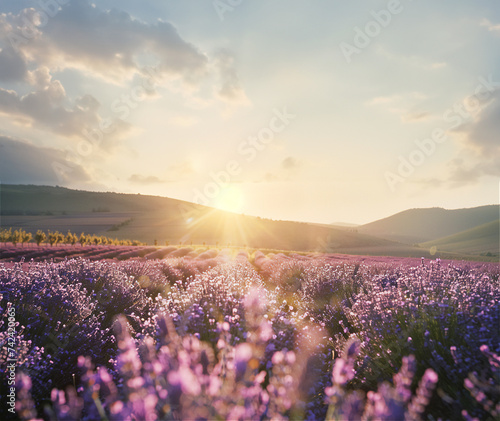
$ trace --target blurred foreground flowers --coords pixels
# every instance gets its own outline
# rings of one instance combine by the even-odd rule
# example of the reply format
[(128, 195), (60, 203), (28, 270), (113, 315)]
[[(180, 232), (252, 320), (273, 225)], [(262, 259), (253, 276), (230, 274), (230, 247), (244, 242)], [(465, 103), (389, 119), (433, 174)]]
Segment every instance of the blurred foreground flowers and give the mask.
[[(500, 413), (499, 304), (500, 292), (497, 266), (444, 265), (438, 261), (425, 265), (366, 264), (310, 259), (296, 259), (283, 256), (259, 257), (256, 263), (247, 258), (232, 261), (222, 254), (208, 259), (140, 260), (119, 263), (76, 260), (0, 268), (2, 327), (8, 305), (16, 306), (18, 367), (16, 411), (20, 420), (152, 420), (185, 419), (207, 420), (302, 419), (340, 420), (497, 419)], [(0, 366), (5, 370), (6, 354), (1, 354)]]

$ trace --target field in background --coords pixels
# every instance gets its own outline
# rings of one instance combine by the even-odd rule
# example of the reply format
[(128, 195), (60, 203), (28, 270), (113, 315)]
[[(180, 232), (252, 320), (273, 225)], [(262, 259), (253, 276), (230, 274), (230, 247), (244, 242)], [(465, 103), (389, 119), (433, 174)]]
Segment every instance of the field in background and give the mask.
[(372, 223), (359, 226), (341, 226), (275, 220), (236, 214), (165, 197), (79, 191), (58, 187), (2, 185), (0, 189), (0, 228), (22, 228), (33, 234), (38, 230), (55, 230), (65, 233), (68, 229), (77, 234), (81, 232), (120, 239), (132, 239), (151, 245), (210, 245), (218, 247), (231, 247), (309, 252), (339, 253), (361, 255), (372, 255), (480, 260), (498, 261), (500, 257), (499, 206), (493, 205), (467, 209), (449, 210), (436, 208), (408, 210)]
[[(429, 253), (411, 254), (403, 251), (399, 256), (390, 249), (386, 250), (388, 255), (370, 254), (371, 249), (363, 249), (347, 250), (343, 253), (304, 252), (298, 251), (267, 249), (243, 248), (236, 246), (222, 247), (211, 245), (163, 246), (148, 246), (94, 245), (54, 245), (44, 244), (40, 246), (30, 243), (23, 245), (16, 245), (0, 243), (0, 262), (41, 261), (49, 261), (60, 262), (70, 258), (83, 258), (95, 261), (104, 259), (115, 260), (124, 260), (136, 258), (155, 259), (163, 259), (183, 257), (190, 259), (205, 259), (220, 256), (225, 256), (229, 259), (234, 259), (239, 255), (247, 256), (251, 261), (256, 254), (270, 257), (283, 256), (289, 258), (303, 258), (332, 261), (340, 260), (351, 261), (359, 261), (368, 263), (379, 262), (392, 262), (396, 263), (409, 262), (416, 265), (423, 258), (428, 259), (437, 259), (439, 255), (444, 262), (448, 262), (460, 260), (482, 262), (495, 262), (495, 258), (486, 256), (466, 256), (449, 253), (438, 253), (438, 256)], [(380, 253), (381, 249), (376, 249)]]

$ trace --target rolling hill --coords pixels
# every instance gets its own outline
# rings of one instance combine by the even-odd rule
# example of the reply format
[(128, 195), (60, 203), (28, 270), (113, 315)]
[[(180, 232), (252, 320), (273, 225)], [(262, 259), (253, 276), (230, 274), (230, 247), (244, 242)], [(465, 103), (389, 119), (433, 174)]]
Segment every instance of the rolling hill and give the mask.
[(428, 248), (434, 247), (439, 251), (443, 251), (473, 254), (483, 254), (498, 255), (500, 251), (499, 234), (500, 220), (496, 220), (462, 232), (449, 236), (420, 244), (421, 247)]
[(2, 185), (0, 195), (2, 216), (0, 223), (2, 227), (21, 227), (33, 234), (37, 229), (81, 232), (125, 239), (134, 239), (150, 244), (156, 243), (161, 244), (205, 244), (233, 245), (284, 250), (311, 251), (332, 251), (347, 248), (384, 246), (398, 248), (398, 244), (390, 241), (331, 226), (287, 221), (279, 221), (235, 214), (187, 202), (164, 197), (142, 195), (80, 191), (60, 187), (13, 185)]
[(499, 219), (499, 205), (489, 205), (472, 208), (449, 210), (441, 208), (410, 209), (380, 220), (358, 227), (358, 232), (408, 244), (412, 244), (423, 243), (437, 239), (457, 234), (470, 229), (495, 221)]
[[(438, 246), (439, 253), (433, 255), (426, 243), (419, 248), (416, 244), (455, 234), (474, 227), (480, 223), (488, 223), (498, 219), (498, 206), (486, 206), (478, 208), (449, 211), (442, 209), (414, 209), (362, 226), (337, 226), (322, 224), (274, 220), (231, 213), (192, 203), (165, 197), (107, 192), (90, 192), (57, 187), (26, 185), (0, 185), (0, 228), (22, 228), (34, 234), (38, 229), (92, 233), (119, 239), (135, 239), (147, 244), (170, 245), (204, 244), (280, 250), (309, 251), (370, 255), (413, 257), (472, 258), (464, 254), (477, 250), (484, 251), (484, 247), (451, 247)], [(486, 230), (477, 230), (474, 242), (478, 246), (482, 234), (489, 238)], [(485, 241), (494, 242), (494, 237)]]

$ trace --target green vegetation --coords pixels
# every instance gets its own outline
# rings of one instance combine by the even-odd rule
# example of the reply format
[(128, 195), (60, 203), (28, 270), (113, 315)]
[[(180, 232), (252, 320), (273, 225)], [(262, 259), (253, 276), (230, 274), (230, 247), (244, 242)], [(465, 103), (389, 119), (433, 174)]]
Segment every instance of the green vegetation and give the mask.
[(115, 245), (138, 246), (142, 246), (146, 244), (136, 240), (123, 240), (115, 239), (104, 236), (100, 236), (82, 233), (79, 236), (68, 230), (66, 235), (58, 231), (54, 231), (48, 230), (47, 233), (39, 229), (36, 233), (34, 237), (31, 233), (27, 232), (23, 229), (15, 229), (9, 228), (0, 230), (0, 242), (5, 243), (10, 242), (15, 246), (20, 243), (23, 245), (30, 242), (33, 238), (38, 247), (47, 242), (52, 246), (59, 244), (69, 244), (73, 246), (78, 242), (81, 246), (90, 245)]
[(27, 232), (23, 229), (17, 229), (12, 232), (12, 228), (7, 229), (9, 230), (5, 229), (0, 231), (0, 242), (6, 243), (7, 242), (12, 242), (15, 246), (19, 243), (23, 244), (31, 241), (32, 237), (31, 233)]
[(500, 247), (499, 240), (499, 232), (500, 220), (496, 220), (458, 233), (453, 235), (420, 244), (420, 246), (428, 248), (434, 247), (439, 251), (447, 251), (452, 252), (481, 254), (487, 256), (498, 256)]
[(439, 208), (410, 209), (382, 219), (358, 227), (359, 232), (408, 244), (422, 243), (453, 235), (479, 226), (485, 224), (497, 221), (499, 217), (499, 205), (488, 205), (471, 208), (450, 210)]
[[(165, 197), (142, 195), (79, 191), (58, 187), (11, 185), (3, 185), (0, 192), (3, 214), (1, 228), (25, 229), (35, 235), (38, 229), (80, 233), (98, 236), (112, 236), (124, 241), (131, 238), (152, 245), (156, 238), (157, 244), (178, 245), (204, 244), (217, 247), (304, 252), (333, 253), (372, 256), (419, 257), (463, 260), (498, 261), (498, 229), (494, 232), (485, 229), (476, 231), (479, 236), (470, 243), (443, 245), (437, 244), (443, 237), (457, 234), (498, 220), (498, 205), (483, 206), (469, 209), (448, 210), (435, 208), (429, 209), (412, 209), (356, 228), (336, 227), (331, 225), (288, 221), (280, 221), (232, 213)], [(91, 239), (84, 244), (95, 244), (95, 240)], [(429, 241), (431, 246), (424, 244)]]

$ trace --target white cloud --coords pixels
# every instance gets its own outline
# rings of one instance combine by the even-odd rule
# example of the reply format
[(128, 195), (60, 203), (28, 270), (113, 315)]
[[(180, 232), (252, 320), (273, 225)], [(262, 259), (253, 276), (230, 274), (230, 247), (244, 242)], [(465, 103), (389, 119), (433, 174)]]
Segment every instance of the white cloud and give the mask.
[[(126, 12), (117, 10), (103, 11), (86, 0), (72, 0), (56, 15), (48, 21), (47, 25), (36, 29), (32, 38), (18, 43), (20, 49), (30, 62), (48, 66), (52, 69), (76, 68), (113, 82), (129, 80), (145, 65), (141, 61), (145, 55), (156, 62), (164, 76), (179, 77), (189, 84), (196, 84), (207, 71), (207, 57), (194, 46), (181, 38), (176, 29), (171, 23), (158, 20), (155, 24), (145, 23), (134, 18)], [(3, 15), (3, 20), (9, 24), (0, 26), (0, 35), (4, 38), (13, 33), (22, 36), (22, 30), (26, 21), (36, 21), (36, 12), (32, 9), (25, 9), (18, 15)]]
[(445, 62), (435, 62), (436, 63), (432, 63), (430, 66), (431, 69), (438, 69), (443, 68), (447, 66), (447, 63)]
[(37, 87), (42, 89), (49, 85), (52, 79), (49, 67), (43, 66), (32, 71), (28, 71), (26, 76), (26, 80), (29, 84)]
[(474, 118), (456, 129), (456, 131), (465, 135), (466, 146), (478, 150), (481, 155), (485, 158), (496, 156), (500, 156), (500, 143), (499, 139), (500, 127), (500, 90), (496, 90), (491, 94), (491, 98), (487, 102), (474, 117)]
[(481, 21), (480, 25), (486, 27), (489, 31), (494, 32), (496, 32), (500, 34), (500, 24), (494, 24), (486, 18)]
[(424, 111), (420, 112), (408, 112), (404, 114), (401, 116), (401, 120), (406, 123), (411, 123), (425, 121), (431, 118), (432, 118), (432, 114)]
[(404, 123), (412, 123), (425, 121), (430, 119), (434, 116), (427, 111), (419, 110), (421, 102), (427, 98), (427, 95), (417, 91), (403, 94), (398, 94), (374, 97), (370, 100), (364, 102), (364, 106), (372, 106), (384, 108), (389, 112), (400, 115), (401, 121)]
[(215, 56), (215, 65), (219, 73), (220, 87), (217, 91), (217, 96), (221, 99), (227, 102), (244, 105), (250, 103), (241, 85), (235, 66), (235, 60), (233, 54), (226, 50), (219, 50)]
[(444, 186), (454, 188), (476, 184), (486, 177), (500, 177), (500, 144), (499, 140), (500, 126), (500, 90), (493, 93), (489, 101), (483, 104), (483, 106), (472, 119), (456, 129), (451, 133), (460, 134), (462, 148), (458, 152), (457, 156), (446, 163), (443, 177), (420, 180), (421, 183), (431, 186), (440, 187)]
[(389, 96), (383, 96), (375, 97), (370, 100), (365, 102), (365, 105), (372, 106), (388, 104), (391, 104), (397, 101), (401, 98), (399, 95), (393, 95)]
[[(71, 104), (61, 83), (57, 80), (53, 81), (43, 71), (39, 73), (31, 73), (30, 76), (37, 89), (23, 96), (12, 90), (0, 89), (0, 113), (19, 119), (29, 126), (37, 125), (57, 134), (67, 137), (74, 137), (85, 138), (84, 131), (99, 127), (100, 119), (98, 112), (100, 104), (93, 96), (87, 95), (78, 98)], [(127, 132), (128, 126), (121, 124), (116, 124), (112, 138)], [(42, 83), (48, 83), (45, 87)]]

